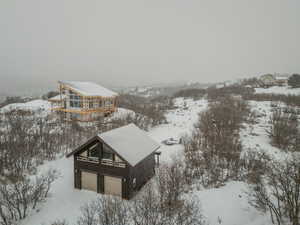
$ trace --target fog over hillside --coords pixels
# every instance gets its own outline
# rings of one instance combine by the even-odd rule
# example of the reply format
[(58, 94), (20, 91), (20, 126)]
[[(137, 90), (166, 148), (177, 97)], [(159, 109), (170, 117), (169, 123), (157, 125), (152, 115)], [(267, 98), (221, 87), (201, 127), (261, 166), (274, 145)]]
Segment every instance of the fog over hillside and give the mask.
[(109, 87), (120, 86), (137, 86), (178, 81), (197, 81), (203, 83), (227, 80), (274, 72), (288, 73), (299, 72), (300, 44), (300, 22), (299, 17), (300, 1), (296, 0), (283, 1), (279, 0), (251, 1), (242, 0), (214, 1), (133, 0), (123, 1), (87, 1), (55, 0), (43, 2), (31, 0), (23, 1), (12, 0), (0, 2), (0, 78), (0, 92), (10, 93), (37, 92), (54, 88), (57, 80), (90, 80)]

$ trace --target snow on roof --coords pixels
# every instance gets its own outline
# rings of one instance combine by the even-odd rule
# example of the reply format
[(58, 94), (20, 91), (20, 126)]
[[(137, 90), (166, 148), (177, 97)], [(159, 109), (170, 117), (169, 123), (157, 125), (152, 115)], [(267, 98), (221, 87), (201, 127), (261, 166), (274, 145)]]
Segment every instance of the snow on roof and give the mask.
[(274, 78), (277, 80), (287, 80), (288, 78), (289, 77), (278, 76)]
[(146, 132), (140, 129), (133, 124), (129, 124), (129, 125), (106, 132), (98, 135), (101, 139), (122, 157), (130, 164), (134, 166), (138, 163), (156, 150), (161, 146), (149, 137)]
[(94, 96), (109, 97), (113, 97), (118, 95), (118, 94), (114, 92), (95, 83), (91, 82), (73, 81), (59, 81), (59, 83), (69, 86), (72, 89), (76, 91), (85, 96)]
[(48, 99), (50, 101), (60, 101), (61, 99), (65, 99), (66, 97), (66, 95), (62, 95), (64, 94), (60, 95), (57, 95)]

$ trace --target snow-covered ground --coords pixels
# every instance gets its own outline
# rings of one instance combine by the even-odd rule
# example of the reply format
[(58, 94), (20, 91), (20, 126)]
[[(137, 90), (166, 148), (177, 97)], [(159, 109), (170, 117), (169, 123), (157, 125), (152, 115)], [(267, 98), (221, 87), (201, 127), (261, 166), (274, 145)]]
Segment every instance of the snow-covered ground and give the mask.
[(277, 86), (273, 86), (275, 87), (265, 88), (255, 88), (255, 93), (260, 94), (273, 94), (294, 95), (300, 95), (300, 88), (293, 88), (286, 86), (281, 86), (283, 87)]
[(271, 224), (269, 220), (263, 215), (258, 212), (254, 208), (249, 205), (245, 192), (247, 189), (246, 184), (242, 182), (231, 182), (226, 185), (220, 188), (216, 188), (198, 191), (194, 192), (200, 200), (202, 207), (202, 211), (210, 225), (266, 225)]
[[(169, 124), (164, 124), (154, 128), (149, 132), (150, 137), (151, 137), (155, 140), (160, 143), (164, 140), (171, 137), (178, 139), (185, 136), (190, 134), (193, 129), (193, 125), (197, 122), (199, 113), (207, 108), (207, 100), (202, 100), (194, 101), (191, 99), (177, 98), (174, 103), (178, 108), (174, 110), (170, 110), (166, 115), (167, 120)], [(179, 153), (183, 151), (183, 145), (178, 145), (168, 146), (162, 144), (160, 150), (162, 154), (160, 158), (163, 161), (167, 161), (170, 159), (171, 155)]]
[(0, 113), (5, 113), (14, 110), (22, 110), (29, 111), (37, 113), (39, 113), (41, 116), (46, 115), (51, 112), (51, 105), (48, 101), (37, 99), (39, 100), (35, 100), (24, 103), (15, 103), (7, 105), (1, 108), (0, 109)]
[[(53, 185), (50, 196), (45, 203), (39, 206), (38, 212), (34, 212), (20, 224), (22, 225), (39, 225), (43, 224), (47, 225), (52, 221), (59, 219), (66, 219), (70, 224), (75, 223), (77, 218), (80, 213), (80, 207), (84, 204), (102, 195), (93, 192), (82, 190), (76, 190), (73, 186), (73, 158), (63, 158), (44, 164), (40, 169), (54, 168), (60, 171), (61, 176)], [(220, 188), (201, 190), (195, 190), (193, 194), (199, 198), (203, 214), (207, 222), (211, 225), (265, 225), (270, 224), (267, 216), (262, 215), (249, 205), (245, 194), (246, 188), (246, 184), (242, 182), (230, 182)], [(158, 142), (160, 142), (170, 137), (178, 138), (190, 133), (193, 129), (193, 124), (197, 122), (199, 113), (207, 108), (207, 100), (202, 100), (194, 101), (190, 99), (177, 98), (175, 104), (179, 108), (169, 111), (166, 116), (169, 123), (155, 127), (149, 131), (149, 135)], [(265, 124), (261, 121), (254, 130), (260, 135), (253, 137), (247, 134), (249, 127), (242, 131), (242, 139), (244, 145), (255, 148), (256, 143), (272, 152), (265, 131)], [(167, 146), (162, 144), (160, 150), (162, 153), (161, 160), (167, 163), (173, 154), (182, 153), (184, 149), (182, 145)], [(261, 103), (252, 102), (251, 105), (256, 108), (261, 108), (262, 113), (265, 109), (267, 115), (269, 112), (268, 104), (263, 102)]]
[(270, 128), (269, 120), (272, 113), (271, 110), (271, 103), (268, 101), (260, 102), (254, 101), (250, 101), (249, 103), (252, 109), (256, 111), (260, 116), (257, 120), (258, 123), (254, 125), (244, 124), (246, 129), (242, 129), (240, 133), (244, 151), (258, 151), (263, 152), (277, 160), (285, 159), (289, 154), (278, 148), (271, 145), (270, 143), (270, 139), (267, 132)]

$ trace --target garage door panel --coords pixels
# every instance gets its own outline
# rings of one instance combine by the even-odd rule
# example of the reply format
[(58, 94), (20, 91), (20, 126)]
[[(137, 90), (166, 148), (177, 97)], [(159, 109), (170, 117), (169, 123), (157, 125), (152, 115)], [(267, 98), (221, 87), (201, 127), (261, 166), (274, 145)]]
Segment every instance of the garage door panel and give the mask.
[(122, 195), (122, 180), (123, 179), (114, 177), (108, 176), (104, 176), (104, 190), (105, 194), (107, 194), (119, 196), (121, 197)]
[(84, 189), (85, 189), (97, 192), (97, 174), (87, 172), (83, 172), (82, 170), (81, 177), (81, 188)]

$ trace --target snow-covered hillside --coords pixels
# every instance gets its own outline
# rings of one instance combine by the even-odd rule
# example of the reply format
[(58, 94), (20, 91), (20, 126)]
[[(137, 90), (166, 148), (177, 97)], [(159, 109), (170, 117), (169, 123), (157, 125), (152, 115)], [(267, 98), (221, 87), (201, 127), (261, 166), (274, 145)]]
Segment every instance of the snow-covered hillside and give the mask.
[[(102, 196), (93, 192), (82, 190), (77, 190), (73, 188), (73, 158), (62, 158), (55, 161), (49, 162), (40, 167), (42, 169), (51, 168), (55, 168), (60, 171), (61, 176), (53, 185), (51, 191), (51, 195), (44, 204), (39, 206), (38, 212), (34, 212), (21, 223), (23, 225), (38, 225), (43, 224), (47, 225), (51, 222), (57, 219), (66, 219), (70, 224), (75, 223), (80, 211), (80, 207), (91, 200)], [(218, 188), (202, 190), (195, 189), (192, 194), (199, 198), (202, 210), (207, 222), (211, 225), (239, 225), (243, 224), (248, 225), (265, 225), (271, 223), (266, 215), (262, 215), (248, 204), (248, 201), (245, 193), (246, 189), (246, 184), (242, 182), (228, 182), (225, 186)], [(190, 134), (193, 128), (193, 124), (197, 121), (199, 113), (207, 108), (207, 100), (202, 100), (194, 101), (190, 99), (177, 98), (174, 104), (179, 108), (169, 111), (166, 116), (169, 123), (158, 126), (149, 131), (149, 135), (158, 142), (170, 137), (178, 138), (186, 134)], [(179, 154), (183, 152), (183, 145), (178, 145), (168, 146), (162, 144), (160, 149), (162, 153), (161, 158), (162, 161), (168, 163), (173, 154)], [(271, 147), (268, 144), (264, 133), (259, 133), (266, 148)], [(119, 110), (120, 115), (124, 115), (127, 110)], [(249, 137), (245, 136), (244, 145), (246, 143)], [(265, 110), (269, 110), (269, 107), (261, 107)], [(253, 102), (252, 107), (256, 106)], [(258, 124), (258, 129), (261, 124)]]
[(24, 103), (15, 103), (7, 105), (1, 108), (0, 109), (0, 113), (5, 113), (14, 110), (21, 110), (30, 111), (35, 113), (39, 113), (41, 115), (47, 115), (51, 110), (51, 105), (48, 101), (37, 99), (39, 100), (35, 100)]
[[(15, 103), (7, 105), (1, 108), (0, 109), (0, 113), (6, 113), (15, 110), (20, 110), (29, 111), (35, 113), (35, 116), (46, 116), (50, 114), (51, 112), (51, 104), (47, 101), (39, 99), (35, 100), (24, 103)], [(127, 116), (128, 115), (133, 115), (134, 113), (133, 111), (128, 109), (122, 108), (118, 108), (116, 112), (112, 114), (112, 118), (123, 118)]]
[(279, 87), (281, 86), (273, 86), (275, 87), (265, 88), (255, 88), (255, 93), (260, 94), (273, 94), (294, 95), (300, 95), (300, 88), (291, 88), (287, 86)]

